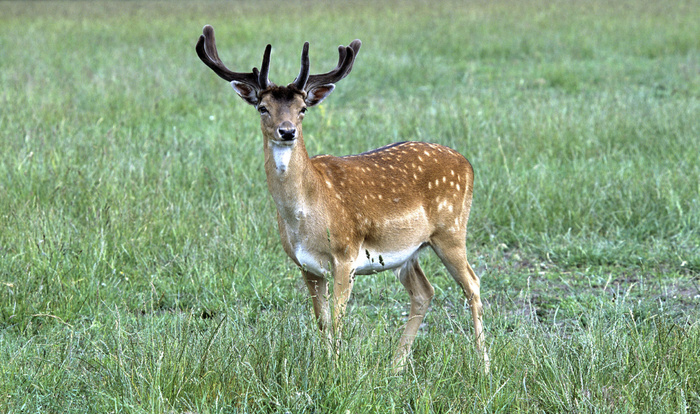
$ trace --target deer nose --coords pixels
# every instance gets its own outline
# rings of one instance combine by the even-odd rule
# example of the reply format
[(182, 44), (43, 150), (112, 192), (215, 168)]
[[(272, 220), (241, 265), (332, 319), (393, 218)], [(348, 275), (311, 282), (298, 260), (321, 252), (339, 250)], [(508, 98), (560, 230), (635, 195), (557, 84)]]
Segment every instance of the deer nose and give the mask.
[(290, 141), (295, 139), (296, 135), (296, 129), (292, 123), (287, 120), (280, 125), (278, 129), (278, 133), (281, 139), (286, 141)]

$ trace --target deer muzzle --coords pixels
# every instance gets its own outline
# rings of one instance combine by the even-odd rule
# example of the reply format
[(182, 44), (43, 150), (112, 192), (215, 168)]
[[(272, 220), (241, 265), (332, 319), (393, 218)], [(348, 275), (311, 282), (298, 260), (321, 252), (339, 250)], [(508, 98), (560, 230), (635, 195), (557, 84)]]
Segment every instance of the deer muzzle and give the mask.
[(297, 131), (295, 126), (289, 121), (283, 121), (279, 126), (277, 130), (278, 135), (280, 140), (285, 141), (291, 141), (295, 139), (297, 135), (296, 133)]

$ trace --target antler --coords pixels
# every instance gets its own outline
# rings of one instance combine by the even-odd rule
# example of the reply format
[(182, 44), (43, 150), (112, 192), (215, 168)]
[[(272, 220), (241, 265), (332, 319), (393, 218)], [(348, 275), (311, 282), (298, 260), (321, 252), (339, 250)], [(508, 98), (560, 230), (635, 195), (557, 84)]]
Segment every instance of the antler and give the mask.
[(216, 47), (213, 27), (209, 25), (204, 25), (203, 32), (197, 43), (196, 48), (197, 53), (201, 60), (222, 78), (230, 82), (235, 81), (246, 84), (258, 91), (264, 90), (273, 85), (268, 78), (271, 48), (268, 43), (264, 53), (261, 69), (253, 68), (251, 73), (244, 73), (234, 72), (228, 69), (219, 58)]
[(318, 86), (322, 85), (333, 84), (339, 81), (348, 75), (352, 69), (353, 64), (361, 46), (361, 41), (356, 38), (349, 46), (345, 47), (341, 45), (338, 49), (339, 53), (339, 58), (337, 66), (331, 71), (324, 74), (309, 75), (308, 41), (304, 45), (301, 60), (301, 67), (300, 72), (293, 84), (289, 85), (295, 87), (300, 90), (304, 90), (308, 91)]

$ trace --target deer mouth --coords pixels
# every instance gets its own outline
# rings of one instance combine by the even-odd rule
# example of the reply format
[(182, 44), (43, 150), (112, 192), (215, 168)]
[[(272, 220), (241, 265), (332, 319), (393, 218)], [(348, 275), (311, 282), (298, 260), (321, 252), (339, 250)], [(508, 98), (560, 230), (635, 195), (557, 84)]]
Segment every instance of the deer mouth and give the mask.
[(284, 139), (280, 137), (274, 137), (268, 140), (273, 145), (277, 147), (293, 147), (296, 142), (296, 138), (288, 139)]

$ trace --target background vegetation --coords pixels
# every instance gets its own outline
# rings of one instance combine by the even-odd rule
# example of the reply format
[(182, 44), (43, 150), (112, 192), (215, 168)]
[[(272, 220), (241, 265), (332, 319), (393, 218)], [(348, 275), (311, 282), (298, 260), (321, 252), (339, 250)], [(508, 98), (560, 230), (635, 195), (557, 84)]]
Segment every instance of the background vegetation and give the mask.
[[(0, 2), (0, 412), (198, 412), (341, 412), (700, 412), (700, 162), (700, 38), (697, 33), (698, 1), (385, 1), (352, 0), (347, 2), (60, 2)], [(399, 140), (425, 140), (449, 145), (467, 156), (476, 169), (476, 188), (468, 242), (469, 258), (482, 279), (487, 341), (494, 369), (484, 376), (469, 333), (472, 327), (463, 299), (433, 254), (422, 260), (437, 293), (416, 345), (410, 368), (400, 376), (391, 374), (390, 359), (407, 314), (408, 298), (391, 272), (359, 278), (350, 305), (342, 355), (336, 362), (326, 357), (299, 274), (281, 250), (263, 174), (261, 140), (256, 113), (196, 58), (193, 46), (206, 22), (216, 27), (220, 53), (227, 66), (243, 71), (259, 64), (265, 43), (274, 44), (270, 79), (285, 84), (296, 76), (302, 42), (311, 42), (312, 71), (324, 71), (336, 64), (336, 46), (360, 37), (364, 43), (352, 74), (304, 122), (309, 153), (353, 154)]]

